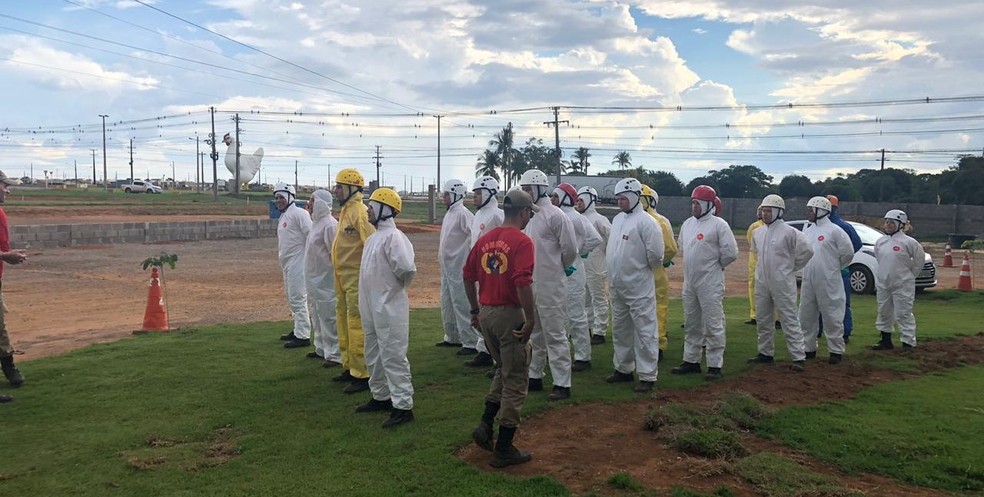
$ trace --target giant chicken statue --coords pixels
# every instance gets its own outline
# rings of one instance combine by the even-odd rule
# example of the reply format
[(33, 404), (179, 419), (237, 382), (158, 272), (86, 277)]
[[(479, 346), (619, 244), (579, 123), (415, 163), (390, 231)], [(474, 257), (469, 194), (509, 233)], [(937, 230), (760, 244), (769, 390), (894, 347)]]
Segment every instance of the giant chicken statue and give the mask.
[[(241, 153), (239, 158), (240, 166), (239, 180), (242, 185), (248, 183), (255, 177), (261, 166), (261, 162), (265, 151), (260, 146), (252, 155), (248, 155)], [(228, 146), (224, 160), (227, 168), (233, 176), (233, 181), (235, 181), (236, 171), (236, 151), (237, 143), (230, 133), (226, 133), (224, 137), (223, 142)]]

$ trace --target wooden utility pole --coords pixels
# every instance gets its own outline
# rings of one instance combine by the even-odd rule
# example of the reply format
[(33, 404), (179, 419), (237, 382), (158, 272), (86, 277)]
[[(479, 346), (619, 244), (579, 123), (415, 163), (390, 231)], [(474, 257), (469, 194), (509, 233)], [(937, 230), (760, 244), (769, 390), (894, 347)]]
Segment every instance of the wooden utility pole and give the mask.
[(376, 188), (380, 188), (382, 186), (381, 181), (380, 170), (381, 166), (380, 159), (383, 158), (380, 154), (380, 147), (378, 144), (376, 147), (376, 153), (374, 157), (375, 161), (377, 175), (376, 176)]
[(554, 116), (554, 120), (544, 122), (548, 127), (552, 125), (555, 130), (555, 149), (554, 154), (556, 159), (555, 168), (556, 166), (557, 185), (562, 182), (561, 176), (562, 172), (561, 161), (561, 152), (559, 142), (559, 123), (565, 123), (569, 124), (569, 120), (559, 121), (559, 107), (553, 107)]

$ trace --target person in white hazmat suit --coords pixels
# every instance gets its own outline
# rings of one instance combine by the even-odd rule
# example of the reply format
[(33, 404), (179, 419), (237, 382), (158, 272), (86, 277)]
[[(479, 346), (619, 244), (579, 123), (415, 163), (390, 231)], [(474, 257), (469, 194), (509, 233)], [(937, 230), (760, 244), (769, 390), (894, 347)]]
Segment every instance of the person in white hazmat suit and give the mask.
[(700, 364), (702, 352), (706, 355), (707, 369), (706, 379), (721, 379), (726, 342), (726, 323), (723, 304), (725, 286), (724, 269), (738, 258), (737, 242), (728, 223), (714, 214), (714, 201), (717, 193), (708, 185), (699, 185), (691, 192), (691, 216), (681, 226), (677, 245), (684, 262), (682, 300), (683, 298), (685, 331), (683, 361), (681, 365), (671, 370), (672, 374), (702, 373)]
[(916, 345), (916, 322), (912, 311), (915, 292), (915, 279), (922, 270), (925, 263), (925, 252), (920, 243), (904, 233), (903, 228), (908, 222), (907, 214), (900, 210), (894, 209), (887, 212), (884, 219), (883, 230), (885, 234), (876, 241), (874, 251), (878, 265), (875, 276), (877, 307), (876, 329), (881, 333), (881, 340), (872, 347), (875, 350), (888, 350), (893, 348), (892, 335), (895, 325), (898, 325), (903, 350), (912, 350)]
[(585, 306), (587, 317), (591, 332), (590, 344), (596, 345), (605, 343), (605, 338), (609, 324), (610, 311), (607, 273), (606, 264), (606, 252), (611, 226), (609, 219), (597, 212), (596, 203), (598, 196), (597, 191), (592, 187), (586, 186), (579, 189), (576, 207), (587, 219), (599, 234), (602, 241), (598, 248), (591, 251), (584, 263), (586, 285), (585, 298)]
[(562, 400), (570, 397), (572, 367), (569, 342), (566, 331), (567, 314), (566, 309), (567, 299), (566, 292), (567, 268), (571, 267), (578, 255), (573, 225), (568, 217), (558, 208), (552, 205), (548, 197), (548, 179), (542, 171), (532, 169), (523, 173), (520, 179), (521, 188), (531, 196), (540, 210), (530, 221), (524, 231), (534, 242), (535, 257), (533, 289), (539, 318), (532, 332), (532, 354), (529, 372), (529, 391), (542, 391), (545, 366), (549, 363), (554, 387), (547, 400)]
[(477, 354), (476, 343), (479, 334), (470, 325), (469, 304), (463, 290), (462, 270), (470, 248), (471, 230), (473, 215), (462, 203), (467, 192), (464, 183), (457, 179), (449, 179), (441, 190), (447, 211), (442, 221), (439, 241), (438, 256), (441, 273), (440, 287), (441, 297), (441, 311), (444, 333), (444, 338), (436, 346), (461, 346), (457, 353), (459, 355)]
[(747, 362), (770, 364), (774, 362), (774, 337), (776, 329), (773, 318), (778, 315), (792, 361), (791, 369), (798, 372), (804, 371), (805, 361), (804, 337), (797, 313), (797, 293), (795, 273), (804, 268), (813, 254), (812, 249), (802, 232), (786, 224), (782, 218), (785, 208), (784, 200), (780, 196), (772, 194), (766, 196), (761, 203), (762, 219), (765, 225), (754, 232), (751, 249), (757, 253), (755, 292), (758, 340), (758, 354)]
[(568, 332), (574, 345), (574, 361), (572, 367), (573, 372), (585, 371), (591, 368), (591, 348), (589, 323), (585, 311), (585, 292), (586, 278), (584, 260), (588, 258), (591, 252), (597, 249), (602, 241), (601, 236), (586, 217), (576, 211), (574, 205), (578, 194), (573, 186), (567, 183), (561, 183), (554, 191), (551, 198), (561, 210), (572, 222), (580, 256), (572, 264), (573, 271), (566, 282), (567, 296)]
[(802, 277), (799, 313), (799, 321), (803, 328), (806, 359), (816, 358), (818, 346), (818, 334), (821, 316), (829, 355), (829, 364), (839, 364), (845, 351), (844, 332), (844, 310), (847, 302), (841, 271), (851, 263), (854, 253), (852, 242), (846, 232), (829, 219), (833, 207), (826, 197), (817, 196), (810, 199), (807, 204), (807, 217), (812, 224), (804, 230), (804, 235), (811, 245), (813, 256), (805, 266)]
[(338, 222), (331, 214), (333, 199), (331, 193), (323, 189), (319, 189), (312, 194), (311, 205), (312, 226), (307, 238), (307, 248), (305, 260), (305, 270), (309, 305), (311, 311), (313, 339), (315, 350), (308, 353), (308, 357), (324, 359), (324, 367), (336, 367), (341, 365), (335, 309), (336, 304), (335, 293), (334, 269), (330, 250), (337, 231)]
[[(476, 179), (473, 184), (473, 201), (476, 208), (471, 228), (471, 241), (469, 247), (473, 247), (480, 237), (503, 224), (504, 212), (498, 205), (497, 195), (499, 190), (499, 182), (492, 176), (483, 176)], [(477, 355), (470, 360), (465, 362), (466, 367), (487, 367), (493, 365), (493, 360), (484, 341), (482, 333), (478, 333), (478, 339), (476, 343)], [(486, 374), (491, 378), (495, 374), (493, 369)]]
[(413, 421), (413, 389), (407, 352), (409, 337), (409, 301), (407, 289), (416, 272), (414, 248), (408, 238), (396, 227), (395, 218), (402, 209), (402, 200), (396, 192), (388, 188), (377, 188), (369, 198), (369, 219), (377, 230), (366, 239), (361, 262), (362, 272), (359, 279), (359, 307), (365, 338), (365, 357), (370, 374), (369, 385), (372, 396), (370, 401), (356, 408), (356, 412), (390, 411), (390, 417), (381, 425), (384, 429)]
[(295, 205), (296, 192), (293, 186), (282, 182), (276, 184), (274, 191), (275, 204), (280, 214), (277, 231), (278, 241), (278, 257), (283, 273), (287, 302), (293, 316), (294, 324), (292, 332), (280, 336), (285, 348), (298, 348), (310, 346), (311, 325), (308, 312), (307, 294), (305, 274), (305, 257), (308, 235), (312, 226), (311, 216), (303, 209)]
[(621, 212), (614, 218), (606, 252), (607, 271), (609, 275), (612, 312), (612, 337), (614, 349), (613, 360), (615, 371), (605, 380), (609, 383), (633, 382), (633, 371), (638, 374), (639, 382), (633, 390), (640, 393), (652, 392), (658, 373), (658, 329), (654, 269), (662, 266), (664, 244), (661, 229), (657, 221), (646, 212), (641, 201), (642, 184), (634, 178), (625, 178), (617, 183), (614, 190)]

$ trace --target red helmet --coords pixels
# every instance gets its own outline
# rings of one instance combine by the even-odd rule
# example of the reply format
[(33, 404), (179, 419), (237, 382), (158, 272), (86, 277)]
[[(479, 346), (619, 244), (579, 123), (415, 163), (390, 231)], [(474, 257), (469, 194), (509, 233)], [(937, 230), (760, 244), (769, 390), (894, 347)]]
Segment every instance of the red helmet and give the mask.
[(714, 203), (715, 211), (715, 215), (719, 217), (721, 217), (721, 216), (723, 212), (723, 204), (720, 198), (716, 196), (715, 197), (713, 203)]
[(578, 195), (576, 189), (570, 184), (565, 182), (559, 184), (556, 188), (563, 191), (569, 198), (572, 206), (577, 199)]
[(705, 201), (713, 203), (717, 196), (715, 191), (712, 187), (705, 185), (698, 185), (693, 191), (691, 197), (693, 199)]

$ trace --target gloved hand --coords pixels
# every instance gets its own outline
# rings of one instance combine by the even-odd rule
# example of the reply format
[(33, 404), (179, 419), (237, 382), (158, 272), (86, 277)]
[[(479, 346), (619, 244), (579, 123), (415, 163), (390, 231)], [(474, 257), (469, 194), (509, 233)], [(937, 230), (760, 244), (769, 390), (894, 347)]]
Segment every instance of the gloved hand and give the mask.
[(850, 268), (842, 268), (841, 273), (842, 277), (845, 277), (850, 275)]
[(588, 252), (584, 253), (581, 253), (580, 256), (582, 259), (586, 259), (588, 258), (590, 253)]
[(570, 277), (576, 270), (574, 266), (570, 266), (566, 268), (565, 269), (565, 273), (567, 277)]
[(673, 265), (674, 265), (674, 263), (671, 259), (671, 261), (665, 262), (663, 265), (664, 268), (668, 268)]

